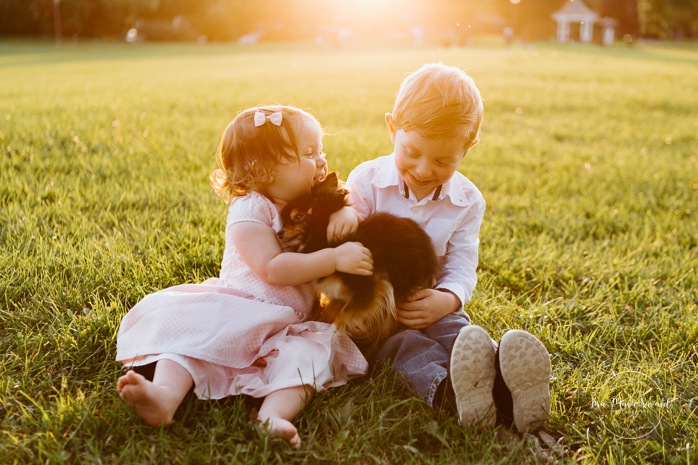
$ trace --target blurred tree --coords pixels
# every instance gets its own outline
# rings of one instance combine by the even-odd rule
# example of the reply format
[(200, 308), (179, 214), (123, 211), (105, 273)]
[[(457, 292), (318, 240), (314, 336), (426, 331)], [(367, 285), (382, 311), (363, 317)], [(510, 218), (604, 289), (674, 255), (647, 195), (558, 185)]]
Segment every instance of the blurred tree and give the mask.
[(24, 0), (5, 0), (0, 2), (0, 33), (15, 35), (35, 35), (41, 33), (36, 26), (34, 19), (34, 15), (31, 6), (31, 2)]
[[(58, 6), (62, 28), (62, 34), (65, 38), (69, 38), (73, 36), (94, 36), (96, 32), (100, 35), (101, 31), (94, 31), (93, 32), (91, 19), (96, 16), (96, 12), (99, 11), (99, 4), (95, 2), (87, 2), (84, 0), (60, 0)], [(50, 18), (53, 22), (53, 13)]]
[[(263, 30), (267, 39), (310, 39), (323, 31), (344, 29), (381, 36), (391, 31), (408, 31), (416, 26), (450, 35), (460, 42), (466, 41), (470, 32), (501, 30), (507, 24), (513, 27), (517, 36), (527, 40), (549, 39), (554, 37), (554, 24), (549, 15), (563, 6), (566, 0), (434, 0), (427, 2), (419, 0), (183, 0), (61, 0), (59, 7), (64, 37), (122, 37), (128, 29), (137, 24), (158, 23), (171, 31), (180, 26), (189, 32), (183, 38), (190, 39), (204, 35), (213, 40), (232, 40), (246, 34)], [(621, 35), (627, 33), (662, 39), (678, 39), (698, 37), (698, 0), (585, 0), (588, 6), (603, 16), (610, 16), (619, 21), (618, 30)], [(35, 35), (54, 36), (53, 0), (0, 0), (0, 35)], [(171, 35), (151, 38), (169, 39), (178, 38)]]
[(635, 36), (639, 34), (640, 30), (637, 4), (637, 0), (603, 0), (597, 10), (602, 17), (610, 17), (617, 20), (618, 24), (616, 30), (619, 35), (629, 34)]
[(638, 6), (641, 28), (642, 36), (662, 39), (681, 39), (698, 37), (698, 0), (638, 0)]
[(48, 35), (54, 35), (54, 29), (53, 6), (53, 0), (30, 0), (26, 6), (29, 11), (31, 20), (38, 33)]
[(501, 15), (507, 19), (507, 25), (513, 28), (515, 37), (527, 40), (537, 40), (555, 38), (555, 23), (551, 20), (550, 15), (554, 12), (561, 8), (564, 2), (560, 0), (497, 0), (497, 9)]

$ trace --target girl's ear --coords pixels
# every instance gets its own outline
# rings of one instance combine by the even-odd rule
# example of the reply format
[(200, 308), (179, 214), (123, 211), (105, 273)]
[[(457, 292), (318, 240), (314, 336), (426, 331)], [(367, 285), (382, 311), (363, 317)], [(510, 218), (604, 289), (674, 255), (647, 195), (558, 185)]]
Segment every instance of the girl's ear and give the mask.
[(395, 140), (396, 130), (393, 118), (391, 113), (386, 113), (385, 116), (385, 120), (389, 130), (390, 134), (391, 142), (395, 144)]

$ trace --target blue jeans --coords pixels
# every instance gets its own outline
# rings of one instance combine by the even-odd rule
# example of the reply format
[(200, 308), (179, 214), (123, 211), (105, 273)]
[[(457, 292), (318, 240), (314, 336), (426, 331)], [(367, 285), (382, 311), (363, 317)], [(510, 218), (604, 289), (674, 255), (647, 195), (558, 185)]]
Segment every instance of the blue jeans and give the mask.
[(430, 406), (434, 405), (435, 395), (439, 386), (449, 374), (450, 355), (453, 344), (461, 328), (470, 324), (470, 317), (461, 310), (444, 317), (429, 327), (422, 330), (405, 328), (389, 338), (377, 352), (375, 361), (378, 368), (390, 362), (394, 372), (400, 375), (418, 396), (424, 399)]

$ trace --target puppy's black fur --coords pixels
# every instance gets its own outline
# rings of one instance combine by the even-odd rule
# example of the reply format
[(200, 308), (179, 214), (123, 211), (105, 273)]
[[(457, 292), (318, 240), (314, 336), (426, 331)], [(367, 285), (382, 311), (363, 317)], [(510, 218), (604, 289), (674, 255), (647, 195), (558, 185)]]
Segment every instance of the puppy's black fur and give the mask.
[[(318, 320), (334, 323), (338, 330), (346, 333), (355, 340), (375, 349), (398, 328), (395, 305), (417, 291), (432, 286), (438, 265), (438, 261), (430, 238), (415, 221), (383, 212), (371, 214), (361, 223), (355, 235), (344, 240), (360, 242), (372, 252), (374, 269), (373, 276), (363, 276), (339, 272), (317, 281), (317, 287), (325, 298)], [(284, 228), (279, 232), (278, 237), (284, 245), (298, 252), (310, 253), (330, 246), (327, 241), (327, 229), (330, 215), (347, 204), (346, 198), (348, 191), (342, 187), (336, 173), (332, 171), (325, 180), (314, 187), (309, 195), (298, 198), (285, 206), (281, 213)]]

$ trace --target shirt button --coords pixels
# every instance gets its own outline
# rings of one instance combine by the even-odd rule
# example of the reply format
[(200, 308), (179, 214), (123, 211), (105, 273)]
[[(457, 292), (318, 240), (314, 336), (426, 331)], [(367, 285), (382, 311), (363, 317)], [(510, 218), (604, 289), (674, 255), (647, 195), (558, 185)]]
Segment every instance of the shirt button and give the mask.
[(412, 207), (411, 210), (414, 213), (418, 213), (419, 211), (419, 207)]

